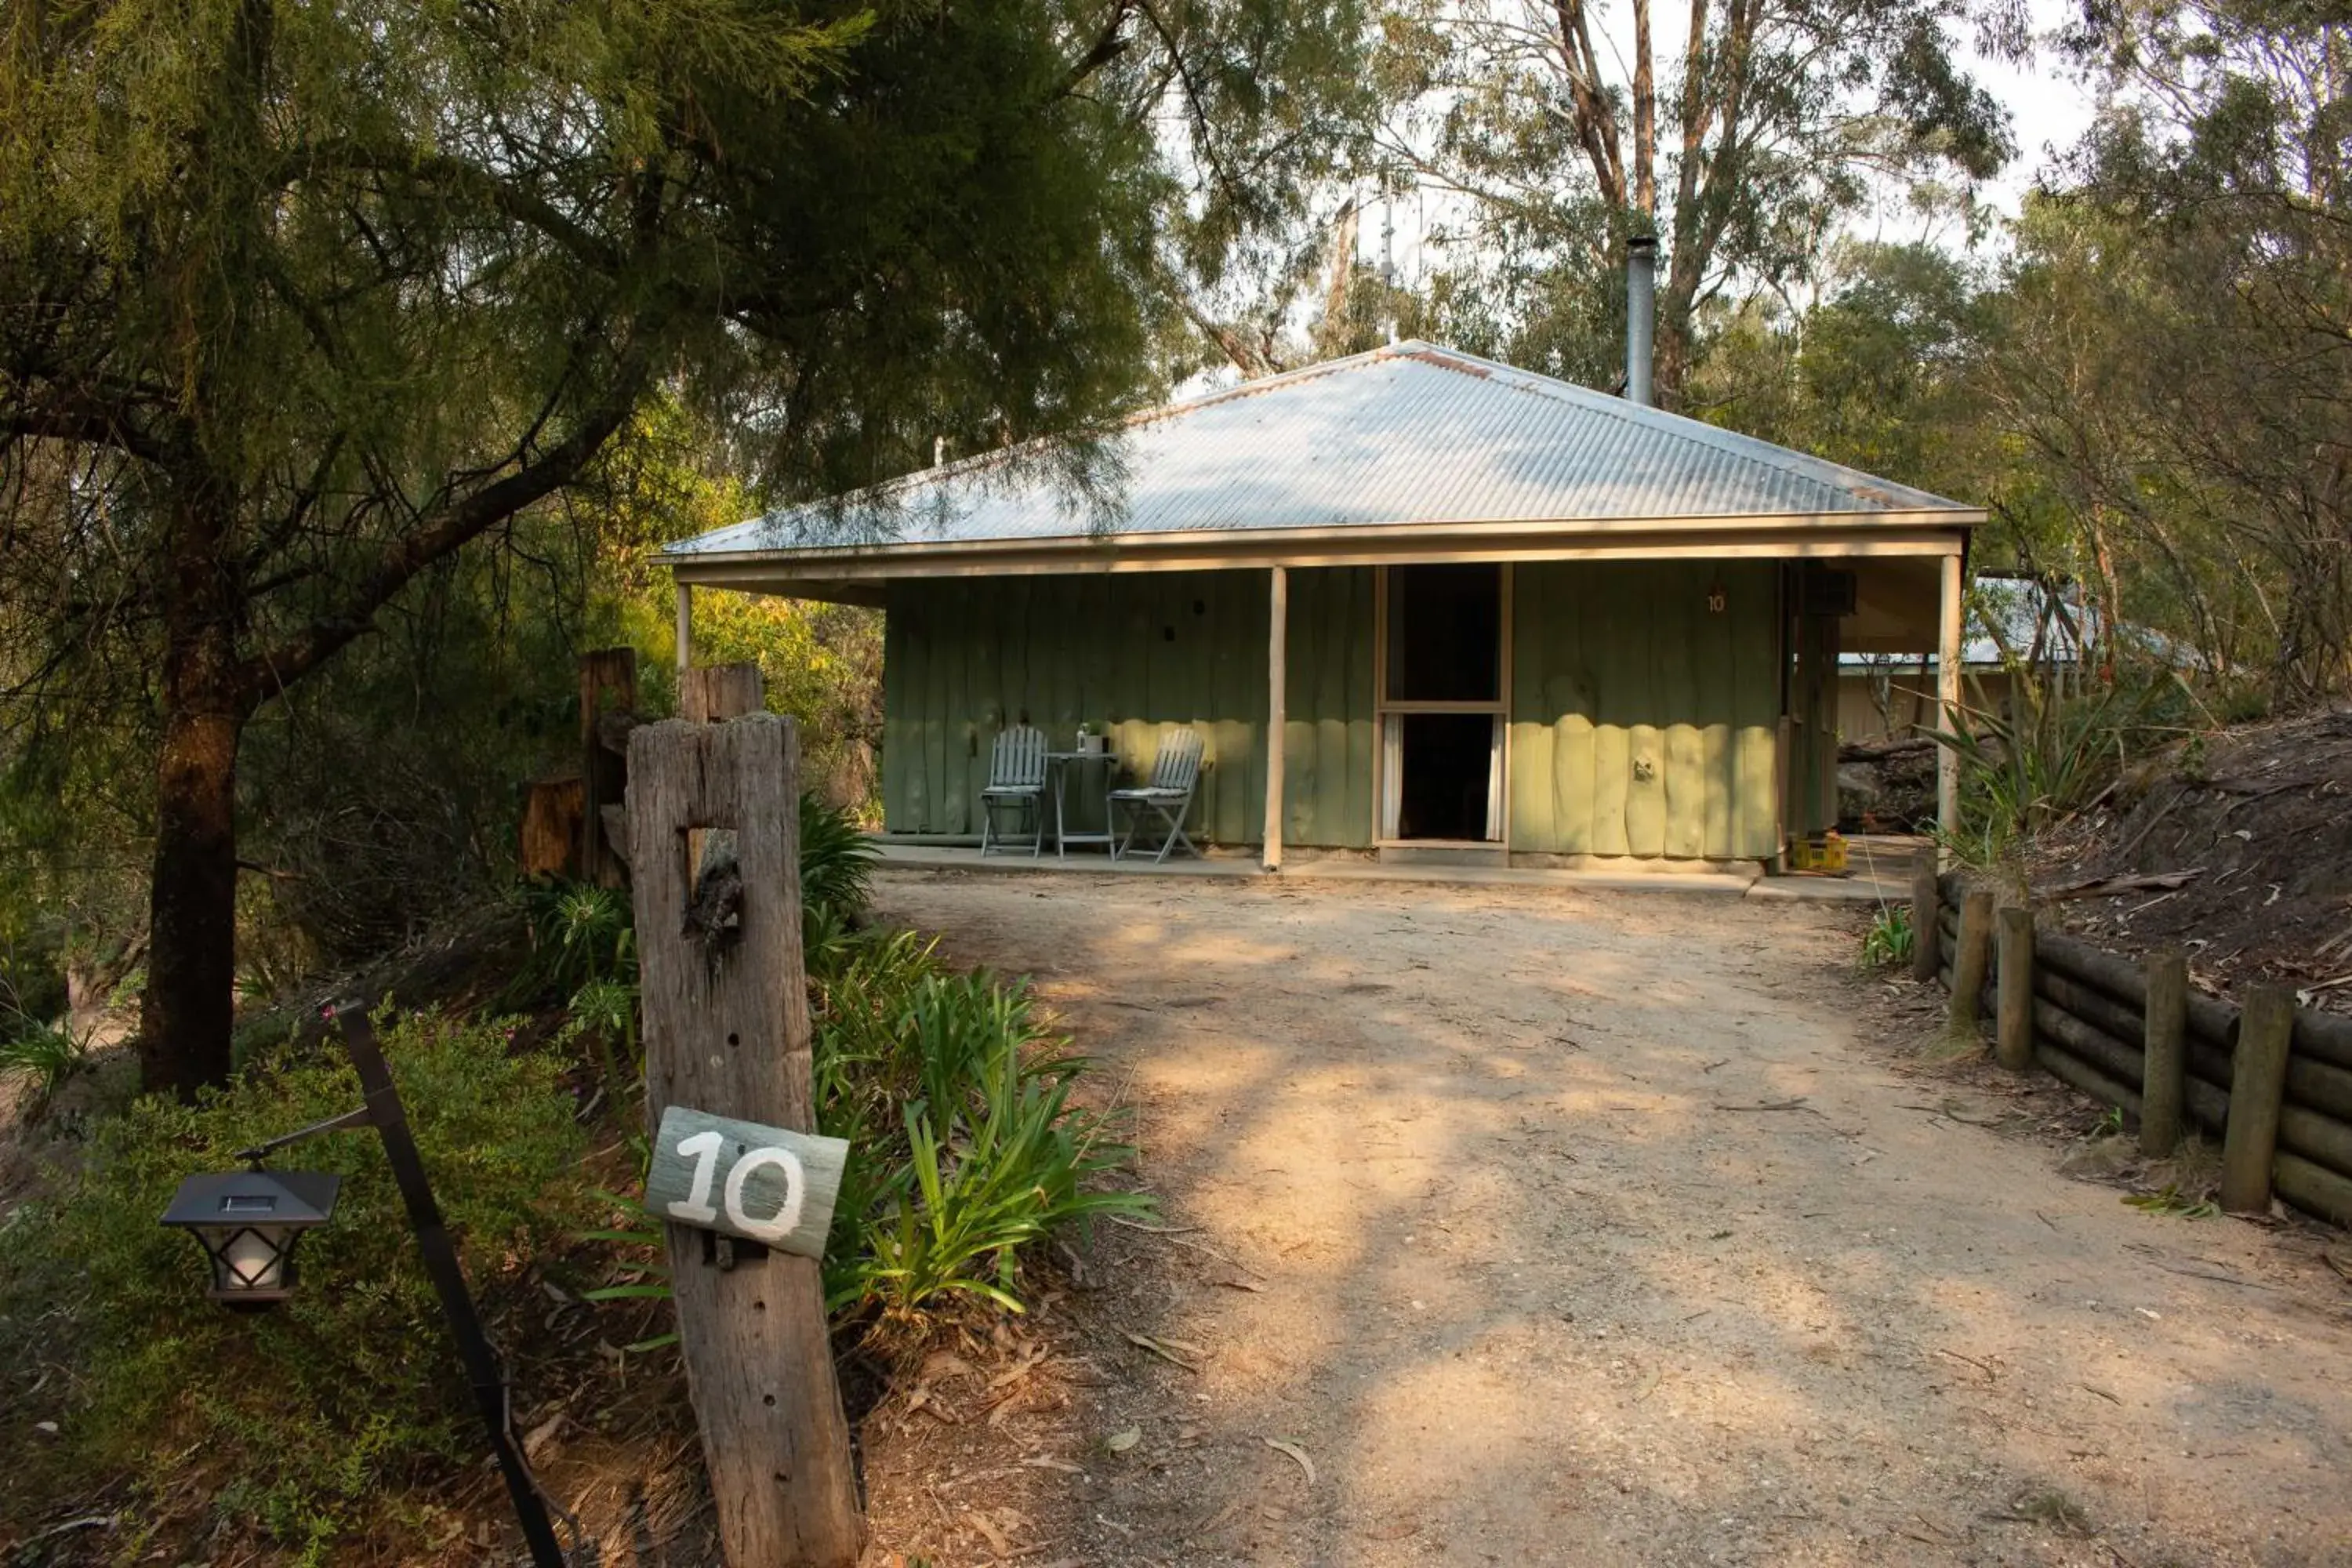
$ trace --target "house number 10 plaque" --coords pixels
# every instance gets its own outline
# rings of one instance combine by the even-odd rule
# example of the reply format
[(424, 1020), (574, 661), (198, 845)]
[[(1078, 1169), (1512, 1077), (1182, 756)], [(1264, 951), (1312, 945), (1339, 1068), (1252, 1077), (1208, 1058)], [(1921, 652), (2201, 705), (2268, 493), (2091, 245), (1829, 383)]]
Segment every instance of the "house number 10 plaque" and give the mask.
[(724, 1118), (674, 1104), (665, 1109), (647, 1179), (646, 1206), (656, 1218), (717, 1232), (812, 1258), (822, 1258), (848, 1151), (847, 1142)]

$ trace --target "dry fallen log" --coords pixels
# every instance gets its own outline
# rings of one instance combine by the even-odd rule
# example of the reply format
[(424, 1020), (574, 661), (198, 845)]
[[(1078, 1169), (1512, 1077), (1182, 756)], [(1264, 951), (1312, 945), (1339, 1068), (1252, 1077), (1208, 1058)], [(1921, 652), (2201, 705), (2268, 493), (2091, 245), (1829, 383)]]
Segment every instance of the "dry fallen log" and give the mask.
[(2184, 870), (2091, 879), (2053, 888), (2039, 894), (2041, 899), (2050, 901), (2105, 897), (2138, 890), (2175, 890), (2189, 884), (2202, 874), (2203, 867)]
[(1871, 763), (1920, 755), (1934, 752), (1937, 742), (1925, 739), (1913, 739), (1875, 743), (1866, 742), (1850, 742), (1840, 745), (1837, 760), (1842, 763)]

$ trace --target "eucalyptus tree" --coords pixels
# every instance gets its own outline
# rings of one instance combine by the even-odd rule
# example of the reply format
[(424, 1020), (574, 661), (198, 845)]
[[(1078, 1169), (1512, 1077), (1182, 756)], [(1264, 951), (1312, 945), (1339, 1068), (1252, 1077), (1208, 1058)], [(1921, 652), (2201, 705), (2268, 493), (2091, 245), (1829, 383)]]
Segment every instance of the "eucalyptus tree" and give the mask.
[(229, 1072), (241, 740), (255, 716), (365, 636), (422, 572), (506, 535), (519, 516), (597, 472), (655, 387), (720, 415), (771, 485), (801, 493), (878, 479), (927, 460), (936, 437), (968, 448), (1096, 427), (1146, 392), (1155, 247), (1172, 205), (1187, 254), (1203, 262), (1255, 233), (1269, 210), (1249, 176), (1297, 159), (1298, 117), (1279, 77), (1329, 12), (1276, 0), (1205, 0), (1179, 16), (1162, 0), (8, 0), (0, 16), (0, 710), (15, 760), (127, 744), (154, 781), (142, 1065), (148, 1085), (186, 1092)]
[(1455, 237), (1481, 275), (1484, 314), (1510, 322), (1518, 356), (1593, 381), (1619, 364), (1622, 244), (1631, 235), (1656, 235), (1665, 253), (1657, 301), (1656, 384), (1662, 401), (1675, 402), (1692, 360), (1696, 311), (1728, 286), (1768, 289), (1807, 272), (1841, 221), (1886, 183), (1990, 176), (2011, 151), (2006, 113), (1962, 67), (1954, 33), (1975, 23), (1987, 47), (2016, 47), (2016, 23), (2004, 13), (1972, 14), (1973, 0), (1691, 0), (1686, 15), (1654, 18), (1650, 0), (1628, 0), (1630, 30), (1613, 33), (1600, 0), (1396, 0), (1385, 19), (1379, 82), (1400, 110), (1381, 139), (1394, 167), (1463, 198), (1469, 216)]
[(2352, 689), (2352, 265), (2351, 25), (2340, 8), (2287, 0), (2121, 0), (2087, 8), (2069, 42), (2104, 85), (2106, 110), (2075, 155), (2065, 187), (2028, 213), (2011, 291), (2009, 339), (1999, 384), (2014, 426), (2032, 442), (2074, 500), (2097, 555), (2152, 595), (2216, 662), (2269, 671), (2290, 698)]

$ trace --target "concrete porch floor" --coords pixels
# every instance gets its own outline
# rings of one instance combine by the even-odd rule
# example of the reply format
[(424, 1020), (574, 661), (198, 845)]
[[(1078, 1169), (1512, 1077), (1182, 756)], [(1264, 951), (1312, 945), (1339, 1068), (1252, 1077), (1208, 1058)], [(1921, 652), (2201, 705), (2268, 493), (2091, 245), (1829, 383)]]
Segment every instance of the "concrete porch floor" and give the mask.
[(1465, 886), (1510, 885), (1655, 892), (1711, 893), (1764, 900), (1907, 902), (1915, 857), (1927, 847), (1925, 839), (1885, 835), (1849, 838), (1850, 875), (1839, 877), (1813, 875), (1760, 876), (1750, 873), (1589, 870), (1417, 864), (1383, 864), (1350, 855), (1292, 859), (1278, 874), (1265, 872), (1252, 853), (1213, 851), (1202, 859), (1180, 855), (1158, 865), (1140, 856), (1114, 861), (1097, 847), (1073, 851), (1064, 859), (1049, 851), (1034, 858), (1021, 850), (982, 855), (976, 847), (899, 843), (876, 836), (883, 867), (913, 870), (1209, 878), (1409, 883)]

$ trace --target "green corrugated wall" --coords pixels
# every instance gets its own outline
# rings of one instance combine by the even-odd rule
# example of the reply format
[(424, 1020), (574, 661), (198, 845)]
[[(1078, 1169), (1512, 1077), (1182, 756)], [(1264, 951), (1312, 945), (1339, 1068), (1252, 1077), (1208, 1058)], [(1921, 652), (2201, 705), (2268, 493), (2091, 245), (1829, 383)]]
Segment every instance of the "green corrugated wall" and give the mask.
[[(1776, 567), (1769, 563), (1538, 563), (1515, 568), (1509, 844), (1521, 852), (1754, 859), (1778, 853), (1775, 753), (1779, 703)], [(886, 825), (891, 832), (976, 834), (979, 794), (996, 732), (1024, 717), (1066, 747), (1081, 721), (1109, 728), (1130, 771), (1148, 770), (1161, 727), (1188, 723), (1202, 731), (1209, 764), (1192, 821), (1217, 843), (1257, 843), (1264, 799), (1266, 576), (1258, 571), (902, 582), (892, 585), (887, 620), (883, 777)], [(1303, 846), (1364, 847), (1373, 840), (1373, 571), (1369, 567), (1290, 571), (1286, 701), (1286, 841)], [(1724, 612), (1707, 609), (1709, 590), (1724, 589)]]
[[(1761, 858), (1777, 853), (1778, 568), (1761, 561), (1524, 563), (1515, 569), (1509, 819), (1511, 848), (1517, 851), (1685, 858)], [(1723, 589), (1724, 611), (1708, 608), (1710, 591)]]
[(1024, 720), (1042, 729), (1057, 750), (1071, 746), (1079, 722), (1111, 731), (1118, 755), (1136, 773), (1149, 772), (1162, 726), (1191, 725), (1203, 736), (1204, 768), (1192, 821), (1221, 842), (1255, 842), (1263, 816), (1267, 598), (1264, 574), (1230, 572), (911, 581), (891, 585), (886, 621), (883, 784), (886, 828), (894, 832), (971, 834), (980, 831), (978, 802), (997, 732)]
[(1367, 848), (1373, 840), (1374, 668), (1373, 664), (1374, 571), (1370, 567), (1290, 570), (1288, 574), (1287, 636), (1286, 645), (1285, 842), (1302, 846)]
[[(1262, 571), (900, 582), (891, 587), (886, 625), (883, 780), (886, 827), (894, 832), (970, 834), (979, 831), (978, 799), (996, 733), (1025, 716), (1058, 748), (1071, 744), (1079, 721), (1109, 729), (1131, 773), (1148, 771), (1161, 727), (1188, 723), (1202, 732), (1207, 767), (1193, 819), (1217, 843), (1254, 844), (1262, 838), (1267, 580)], [(1370, 568), (1301, 569), (1290, 572), (1286, 710), (1286, 841), (1304, 845), (1363, 847), (1371, 842), (1372, 574)]]

